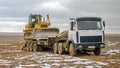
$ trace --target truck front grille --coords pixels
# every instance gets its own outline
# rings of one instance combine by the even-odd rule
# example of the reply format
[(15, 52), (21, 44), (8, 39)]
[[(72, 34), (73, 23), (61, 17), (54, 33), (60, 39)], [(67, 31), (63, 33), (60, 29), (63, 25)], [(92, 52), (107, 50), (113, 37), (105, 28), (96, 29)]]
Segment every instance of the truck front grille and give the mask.
[(81, 43), (86, 42), (102, 42), (102, 36), (80, 36), (80, 41)]

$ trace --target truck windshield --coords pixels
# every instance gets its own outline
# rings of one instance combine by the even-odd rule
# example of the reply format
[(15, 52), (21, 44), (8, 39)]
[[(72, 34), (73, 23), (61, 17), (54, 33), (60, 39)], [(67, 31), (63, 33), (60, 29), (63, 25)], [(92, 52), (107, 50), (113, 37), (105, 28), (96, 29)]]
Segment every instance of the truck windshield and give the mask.
[(78, 30), (101, 30), (102, 29), (101, 22), (99, 21), (77, 21), (77, 26)]

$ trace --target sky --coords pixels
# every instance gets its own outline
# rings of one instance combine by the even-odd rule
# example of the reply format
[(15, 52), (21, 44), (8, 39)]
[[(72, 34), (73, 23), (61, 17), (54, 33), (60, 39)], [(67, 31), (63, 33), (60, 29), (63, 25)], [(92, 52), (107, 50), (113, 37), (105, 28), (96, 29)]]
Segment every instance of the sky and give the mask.
[(0, 32), (23, 32), (24, 27), (28, 20), (28, 16), (31, 14), (40, 14), (44, 16), (46, 16), (48, 14), (50, 15), (51, 25), (53, 27), (57, 27), (61, 29), (61, 31), (68, 29), (69, 29), (69, 20), (70, 18), (87, 17), (92, 17), (90, 16), (96, 17), (100, 17), (105, 21), (106, 25), (105, 32), (108, 33), (120, 33), (120, 0), (0, 0)]

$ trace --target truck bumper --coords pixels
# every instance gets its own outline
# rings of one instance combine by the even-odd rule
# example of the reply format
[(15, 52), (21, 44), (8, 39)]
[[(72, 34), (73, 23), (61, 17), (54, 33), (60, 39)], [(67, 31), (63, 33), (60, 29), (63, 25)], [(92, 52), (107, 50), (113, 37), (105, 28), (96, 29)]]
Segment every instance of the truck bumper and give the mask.
[(105, 46), (105, 44), (103, 43), (78, 43), (80, 44), (75, 44), (75, 49), (91, 49), (100, 48), (104, 48)]

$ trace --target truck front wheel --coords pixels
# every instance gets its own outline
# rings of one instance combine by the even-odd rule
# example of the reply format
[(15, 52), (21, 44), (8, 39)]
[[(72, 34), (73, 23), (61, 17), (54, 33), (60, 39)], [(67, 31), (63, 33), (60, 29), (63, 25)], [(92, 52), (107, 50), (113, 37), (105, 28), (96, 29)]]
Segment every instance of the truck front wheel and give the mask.
[(61, 41), (58, 45), (58, 52), (59, 54), (63, 54), (64, 52), (63, 42), (62, 44)]
[(69, 52), (71, 56), (75, 56), (77, 53), (75, 49), (73, 44), (71, 43), (70, 42), (69, 51)]
[(93, 50), (94, 54), (95, 55), (99, 55), (101, 51), (101, 49), (99, 48), (95, 48), (94, 52)]
[(53, 50), (55, 54), (58, 54), (58, 46), (56, 42), (53, 47)]

